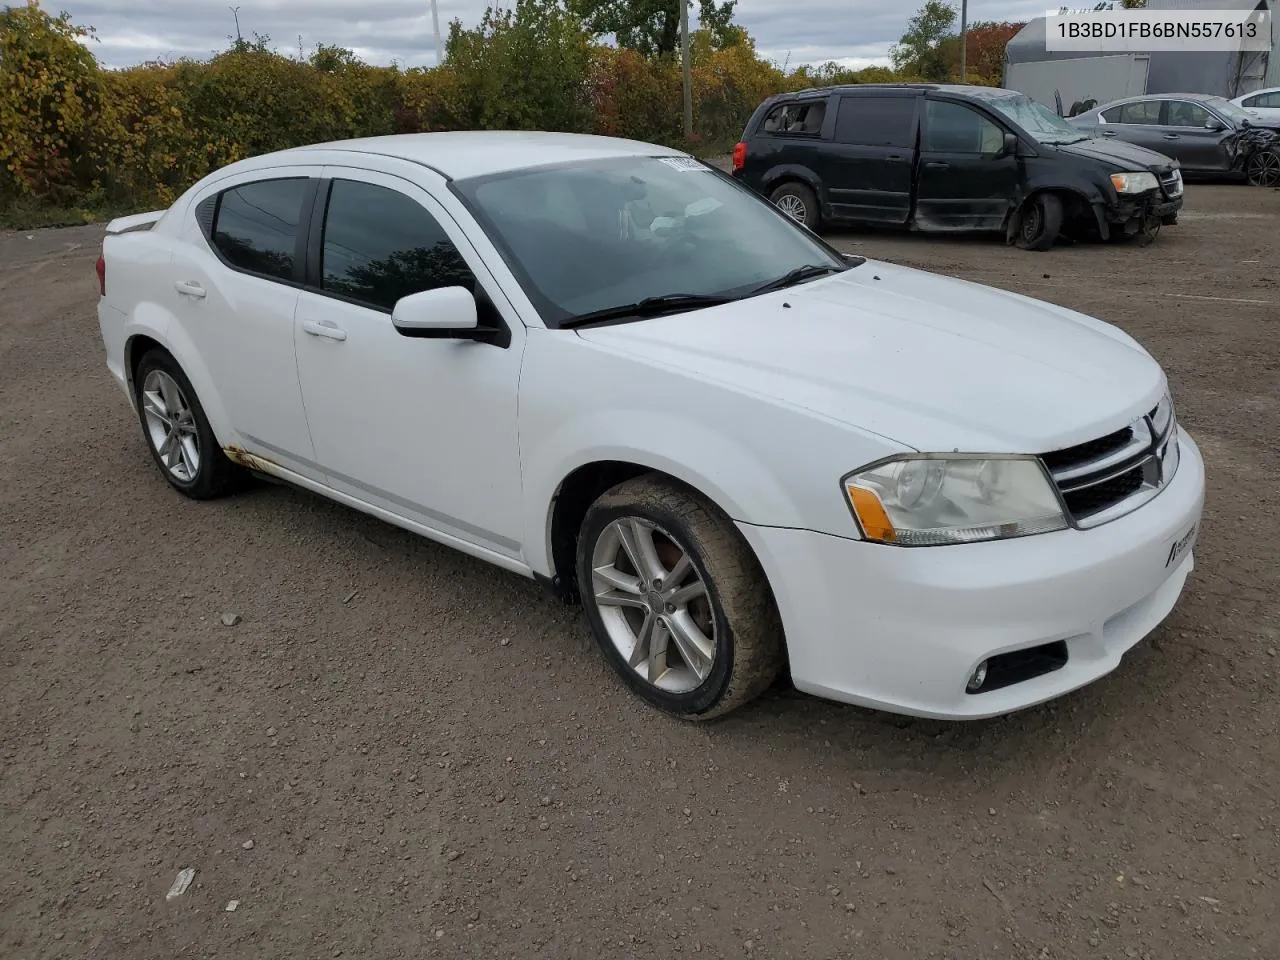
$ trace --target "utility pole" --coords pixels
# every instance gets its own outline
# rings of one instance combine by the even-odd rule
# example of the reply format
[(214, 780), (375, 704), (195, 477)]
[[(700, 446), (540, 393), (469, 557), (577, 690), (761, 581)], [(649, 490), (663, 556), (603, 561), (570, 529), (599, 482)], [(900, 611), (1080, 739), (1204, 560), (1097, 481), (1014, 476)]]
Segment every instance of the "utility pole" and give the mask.
[(688, 6), (689, 0), (680, 0), (683, 95), (684, 125), (684, 133), (687, 141), (691, 139), (693, 134), (693, 124), (691, 78), (691, 61), (688, 16)]
[(961, 44), (960, 63), (960, 83), (967, 83), (967, 6), (968, 0), (961, 0), (961, 29), (960, 40)]
[(239, 6), (229, 7), (229, 8), (233, 14), (236, 30), (236, 38), (237, 44), (241, 43), (242, 39), (238, 17)]
[(438, 12), (438, 0), (431, 0), (431, 8), (436, 54), (436, 65), (439, 66), (442, 61), (442, 48)]

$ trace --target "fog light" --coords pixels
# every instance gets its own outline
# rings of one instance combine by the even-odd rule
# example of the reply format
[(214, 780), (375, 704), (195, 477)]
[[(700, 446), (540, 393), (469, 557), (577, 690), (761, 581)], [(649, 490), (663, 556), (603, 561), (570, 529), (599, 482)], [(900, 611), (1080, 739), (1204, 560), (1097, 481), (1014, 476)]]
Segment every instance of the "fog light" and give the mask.
[(988, 664), (985, 660), (976, 667), (967, 684), (967, 692), (973, 693), (979, 691), (987, 678)]

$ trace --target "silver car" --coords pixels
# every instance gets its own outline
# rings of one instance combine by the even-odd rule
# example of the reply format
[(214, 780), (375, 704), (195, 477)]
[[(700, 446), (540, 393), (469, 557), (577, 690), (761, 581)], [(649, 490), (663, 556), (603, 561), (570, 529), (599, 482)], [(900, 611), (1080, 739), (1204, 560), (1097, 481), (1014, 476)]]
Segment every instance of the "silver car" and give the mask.
[(1254, 124), (1275, 128), (1280, 128), (1280, 87), (1273, 87), (1254, 91), (1236, 98), (1231, 102), (1245, 109), (1254, 119)]
[(1158, 94), (1133, 97), (1107, 103), (1071, 118), (1070, 123), (1095, 137), (1118, 139), (1154, 150), (1180, 161), (1184, 174), (1225, 174), (1237, 172), (1237, 153), (1233, 146), (1241, 130), (1258, 122), (1247, 111), (1222, 97), (1199, 94)]

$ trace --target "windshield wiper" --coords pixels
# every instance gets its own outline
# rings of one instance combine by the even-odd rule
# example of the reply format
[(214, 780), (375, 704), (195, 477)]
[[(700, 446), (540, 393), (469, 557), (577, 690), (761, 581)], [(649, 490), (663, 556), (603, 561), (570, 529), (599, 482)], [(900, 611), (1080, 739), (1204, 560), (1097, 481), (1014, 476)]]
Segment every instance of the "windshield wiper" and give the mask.
[[(786, 288), (809, 279), (838, 272), (843, 272), (843, 268), (827, 265), (806, 264), (798, 267), (775, 279), (767, 282), (751, 290), (748, 295), (752, 296)], [(852, 266), (859, 265), (853, 262)]]
[(574, 316), (560, 322), (559, 328), (568, 329), (616, 319), (651, 317), (703, 307), (722, 305), (738, 298), (730, 296), (707, 294), (674, 293), (658, 296), (648, 297), (636, 302), (601, 309)]

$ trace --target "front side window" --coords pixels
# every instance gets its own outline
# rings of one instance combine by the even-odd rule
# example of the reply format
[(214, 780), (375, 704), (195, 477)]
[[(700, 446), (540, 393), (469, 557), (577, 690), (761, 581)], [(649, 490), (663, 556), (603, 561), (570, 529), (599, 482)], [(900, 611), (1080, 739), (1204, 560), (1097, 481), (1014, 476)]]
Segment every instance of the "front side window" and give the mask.
[(962, 154), (991, 155), (999, 152), (1003, 149), (1004, 130), (985, 116), (962, 104), (944, 101), (928, 100), (925, 107), (926, 123), (923, 138), (923, 149), (927, 151)]
[(304, 177), (260, 181), (231, 188), (221, 193), (211, 234), (213, 244), (227, 262), (238, 269), (282, 280), (293, 280), (298, 231), (304, 201), (310, 197), (310, 181)]
[(325, 291), (380, 310), (390, 311), (398, 300), (407, 295), (446, 286), (463, 286), (474, 290), (474, 275), (437, 220), (415, 200), (395, 190), (366, 182), (335, 179), (331, 186), (324, 227), (320, 284)]
[(561, 164), (456, 181), (451, 186), (493, 241), (548, 324), (555, 326), (582, 315), (670, 295), (738, 297), (799, 267), (840, 270), (847, 266), (838, 254), (802, 226), (731, 179), (689, 158), (637, 156)]
[(1197, 104), (1185, 101), (1169, 101), (1166, 125), (1176, 127), (1191, 127), (1204, 128), (1205, 124), (1212, 118), (1208, 110)]
[(908, 148), (914, 145), (916, 97), (903, 97), (850, 96), (841, 98), (837, 119), (835, 137), (837, 142), (854, 145), (899, 147)]

